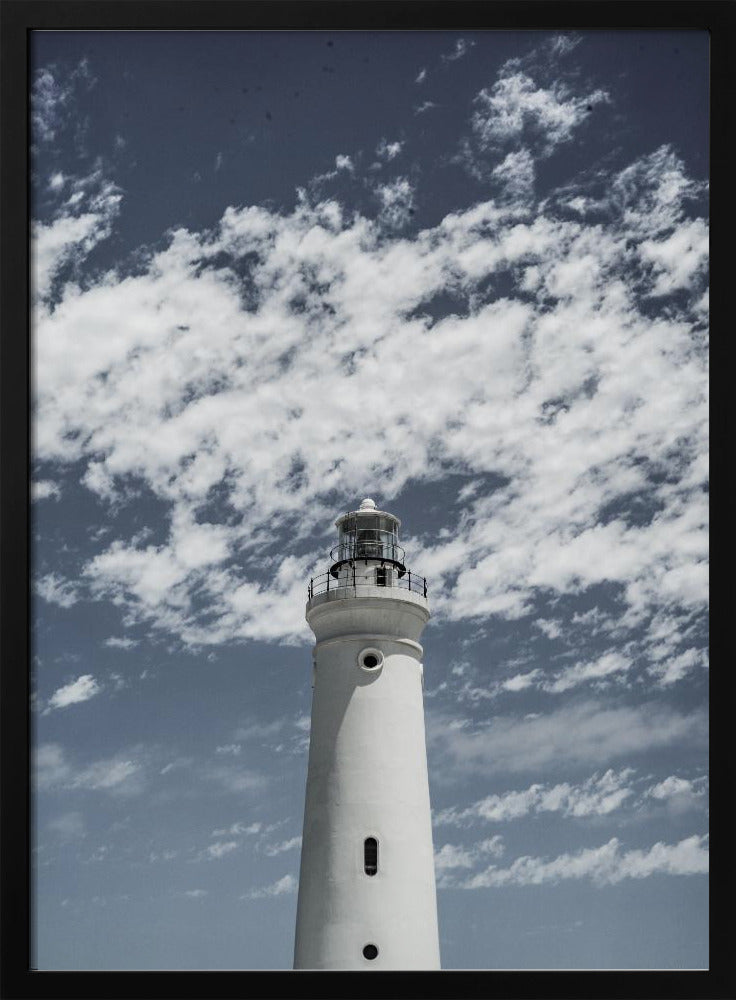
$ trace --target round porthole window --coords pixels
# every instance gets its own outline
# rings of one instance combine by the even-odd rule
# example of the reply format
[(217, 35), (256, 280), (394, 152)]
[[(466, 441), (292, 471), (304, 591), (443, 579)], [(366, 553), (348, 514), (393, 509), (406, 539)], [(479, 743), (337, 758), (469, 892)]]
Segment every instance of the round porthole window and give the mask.
[(363, 956), (368, 960), (374, 960), (378, 955), (378, 948), (373, 944), (367, 944), (363, 949)]
[(363, 669), (369, 671), (376, 671), (383, 665), (384, 659), (383, 653), (379, 650), (374, 648), (368, 648), (361, 651), (358, 658), (359, 666)]

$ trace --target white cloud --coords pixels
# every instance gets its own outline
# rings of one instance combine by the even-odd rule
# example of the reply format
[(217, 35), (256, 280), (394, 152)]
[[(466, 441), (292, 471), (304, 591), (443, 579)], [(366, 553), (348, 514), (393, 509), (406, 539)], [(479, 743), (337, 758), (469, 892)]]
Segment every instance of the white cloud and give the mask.
[(647, 793), (656, 799), (663, 799), (668, 798), (673, 795), (685, 794), (695, 794), (695, 786), (693, 781), (675, 776), (668, 776), (667, 778), (651, 787)]
[[(707, 187), (703, 182), (696, 182), (686, 175), (682, 163), (672, 148), (665, 144), (649, 155), (642, 156), (620, 172), (613, 180), (610, 192), (604, 202), (595, 202), (590, 206), (598, 209), (607, 203), (622, 212), (625, 225), (646, 249), (643, 254), (645, 260), (654, 248), (653, 262), (657, 260), (655, 237), (662, 238), (668, 234), (673, 235), (674, 227), (681, 228), (685, 237), (698, 243), (700, 238), (700, 224), (685, 219), (683, 209), (688, 201), (701, 195)], [(701, 269), (700, 254), (685, 256), (694, 274), (699, 274)], [(680, 272), (679, 279), (681, 284), (688, 285), (691, 278)], [(664, 252), (659, 259), (663, 269), (668, 256)]]
[(535, 857), (520, 857), (507, 868), (501, 870), (494, 865), (456, 885), (460, 888), (476, 889), (509, 885), (525, 886), (530, 885), (555, 884), (563, 880), (589, 879), (598, 887), (615, 884), (629, 878), (646, 878), (656, 874), (683, 875), (707, 874), (709, 868), (707, 843), (708, 837), (694, 835), (672, 845), (659, 842), (647, 850), (622, 851), (619, 839), (613, 838), (598, 848), (584, 849), (574, 854), (563, 854), (551, 860)]
[(128, 760), (114, 759), (96, 763), (82, 770), (73, 778), (71, 787), (95, 790), (108, 790), (115, 789), (121, 792), (136, 791), (140, 790), (128, 780), (138, 775), (140, 768), (136, 762)]
[(139, 644), (138, 640), (134, 640), (128, 637), (116, 637), (112, 636), (105, 640), (104, 645), (112, 648), (129, 649), (133, 648)]
[(107, 860), (110, 850), (109, 845), (99, 845), (90, 856), (84, 859), (83, 863), (88, 864), (93, 863), (97, 863)]
[[(595, 660), (581, 661), (557, 671), (546, 672), (539, 668), (516, 674), (485, 687), (474, 686), (468, 679), (456, 694), (461, 701), (477, 702), (481, 700), (494, 699), (505, 692), (519, 692), (533, 689), (553, 694), (562, 694), (582, 685), (589, 685), (598, 690), (607, 689), (612, 683), (625, 686), (630, 683), (630, 675), (633, 665), (631, 658), (618, 650), (612, 649), (599, 655)], [(685, 675), (690, 667), (702, 662), (703, 654), (693, 649), (665, 663), (657, 663), (649, 666), (649, 672), (662, 685), (672, 683)]]
[(523, 71), (512, 71), (508, 68), (490, 89), (481, 90), (475, 100), (475, 110), (471, 123), (475, 137), (482, 149), (497, 148), (511, 142), (517, 142), (524, 137), (539, 144), (541, 155), (549, 155), (557, 145), (569, 141), (573, 133), (597, 104), (610, 100), (609, 95), (601, 89), (577, 96), (561, 81), (554, 81), (547, 87), (540, 86)]
[(509, 153), (491, 172), (491, 177), (499, 183), (506, 196), (513, 200), (522, 200), (532, 196), (535, 178), (535, 171), (534, 160), (530, 152), (526, 149), (520, 149)]
[(175, 770), (190, 768), (192, 764), (192, 758), (188, 757), (180, 757), (164, 765), (159, 771), (159, 774), (163, 776)]
[(56, 690), (49, 700), (43, 714), (47, 713), (53, 710), (88, 701), (100, 692), (102, 688), (92, 675), (88, 674), (80, 677)]
[(525, 690), (532, 686), (537, 678), (541, 675), (541, 671), (537, 669), (521, 674), (517, 674), (499, 683), (499, 690), (515, 692)]
[(640, 246), (640, 253), (644, 261), (651, 264), (655, 280), (650, 295), (661, 296), (670, 294), (676, 290), (689, 287), (696, 281), (699, 274), (707, 265), (709, 250), (709, 238), (708, 229), (703, 219), (695, 219), (681, 224), (672, 234), (658, 240), (643, 240)]
[(404, 143), (400, 141), (395, 141), (390, 143), (383, 137), (376, 148), (376, 155), (382, 160), (387, 162), (392, 160), (401, 153)]
[(552, 38), (549, 44), (550, 50), (553, 56), (565, 56), (575, 49), (579, 45), (582, 40), (582, 36), (564, 35), (559, 35)]
[(75, 179), (73, 183), (74, 193), (68, 201), (60, 214), (49, 223), (34, 222), (32, 227), (31, 252), (31, 273), (34, 299), (46, 300), (51, 293), (53, 280), (63, 266), (71, 262), (81, 262), (97, 244), (108, 237), (112, 230), (112, 224), (119, 212), (122, 194), (114, 184), (104, 179), (98, 169), (87, 177)]
[(34, 480), (31, 484), (31, 500), (35, 501), (52, 498), (58, 500), (61, 495), (61, 488), (59, 484), (51, 480)]
[(554, 621), (549, 621), (543, 618), (537, 618), (534, 624), (539, 629), (546, 635), (548, 639), (558, 639), (562, 634), (562, 626), (560, 622)]
[(261, 888), (253, 889), (239, 898), (244, 899), (254, 899), (271, 897), (275, 897), (296, 892), (298, 883), (295, 877), (291, 874), (287, 874), (280, 879), (269, 885)]
[(220, 837), (228, 835), (235, 836), (242, 836), (240, 835), (252, 836), (264, 831), (264, 825), (260, 822), (254, 822), (247, 825), (241, 822), (236, 822), (228, 828), (215, 830), (211, 836)]
[(515, 820), (533, 813), (558, 812), (565, 817), (583, 817), (607, 815), (621, 807), (635, 792), (627, 784), (634, 772), (628, 768), (619, 772), (609, 769), (603, 775), (595, 774), (580, 785), (561, 783), (553, 785), (534, 784), (523, 790), (516, 790), (488, 796), (464, 808), (453, 807), (439, 812), (434, 819), (436, 825), (464, 825), (480, 820), (490, 822), (503, 822)]
[(266, 780), (263, 775), (247, 768), (223, 763), (222, 765), (214, 765), (205, 767), (202, 771), (202, 775), (205, 779), (218, 785), (228, 792), (235, 793), (252, 792), (262, 788), (266, 785)]
[(188, 898), (197, 899), (202, 898), (208, 894), (208, 890), (198, 889), (194, 889), (190, 890), (185, 890), (180, 894)]
[(441, 54), (441, 58), (444, 63), (456, 61), (466, 55), (475, 44), (474, 41), (461, 38), (457, 38), (451, 52), (446, 54)]
[(435, 851), (434, 858), (435, 871), (441, 871), (460, 867), (467, 868), (472, 868), (475, 862), (475, 858), (472, 852), (466, 849), (449, 844), (445, 844), (440, 849)]
[(354, 169), (354, 165), (350, 156), (338, 154), (335, 160), (336, 170), (347, 170), (353, 173)]
[(143, 778), (142, 767), (140, 763), (120, 755), (76, 768), (68, 761), (62, 747), (55, 743), (46, 743), (38, 746), (34, 754), (34, 776), (36, 786), (41, 789), (106, 791), (116, 795), (128, 795), (137, 794), (143, 790)]
[(442, 873), (450, 869), (465, 868), (471, 868), (475, 866), (478, 860), (488, 855), (499, 857), (503, 855), (505, 849), (503, 839), (499, 834), (466, 848), (450, 844), (443, 845), (440, 849), (435, 851), (434, 858), (435, 871)]
[(205, 855), (208, 859), (213, 860), (219, 859), (237, 850), (240, 845), (238, 841), (227, 841), (225, 842), (219, 841), (210, 845), (206, 848)]
[(235, 730), (234, 735), (235, 739), (241, 741), (255, 740), (264, 741), (281, 733), (288, 721), (286, 717), (282, 717), (266, 722), (262, 722), (252, 718), (241, 725)]
[(380, 218), (385, 225), (397, 229), (405, 225), (409, 220), (413, 205), (414, 191), (407, 178), (398, 178), (394, 181), (385, 185), (378, 186), (375, 192), (381, 205)]
[(48, 602), (67, 609), (77, 603), (78, 593), (74, 584), (64, 579), (57, 573), (51, 572), (36, 580), (34, 584), (35, 593)]
[(148, 859), (150, 863), (156, 863), (159, 861), (169, 862), (179, 856), (179, 851), (171, 849), (163, 849), (160, 853), (154, 852), (150, 852)]
[(651, 786), (645, 791), (644, 795), (664, 805), (669, 813), (676, 815), (682, 814), (692, 810), (702, 810), (707, 797), (708, 787), (708, 780), (707, 776), (691, 779), (686, 779), (675, 775), (671, 775)]
[(270, 845), (266, 845), (263, 849), (265, 854), (269, 856), (275, 856), (301, 846), (302, 840), (300, 835), (279, 843)]
[(82, 60), (74, 69), (65, 76), (55, 67), (45, 67), (36, 71), (31, 90), (31, 115), (32, 139), (34, 143), (51, 143), (56, 137), (57, 133), (70, 111), (76, 88), (80, 85), (90, 86), (94, 84), (94, 78), (91, 74), (86, 60)]
[(691, 647), (676, 655), (666, 655), (665, 659), (659, 660), (650, 666), (650, 671), (662, 685), (667, 686), (680, 680), (694, 668), (701, 666), (707, 667), (707, 651)]
[(86, 826), (82, 814), (78, 812), (68, 812), (57, 817), (48, 823), (48, 828), (58, 834), (65, 840), (83, 839), (86, 835)]
[(459, 769), (463, 771), (503, 772), (514, 773), (562, 767), (567, 764), (582, 765), (604, 765), (615, 758), (683, 744), (699, 747), (705, 746), (707, 735), (707, 717), (701, 709), (685, 714), (651, 701), (632, 706), (607, 706), (596, 701), (582, 701), (527, 718), (495, 715), (492, 725), (473, 730), (449, 727), (445, 716), (428, 711), (428, 741), (438, 750), (443, 769)]
[(562, 693), (588, 681), (597, 681), (629, 670), (632, 665), (630, 660), (620, 652), (614, 651), (609, 651), (591, 662), (580, 662), (559, 672), (550, 682), (543, 684), (544, 689), (554, 693)]
[(67, 778), (71, 770), (64, 757), (62, 748), (57, 744), (42, 744), (37, 747), (34, 757), (34, 775), (36, 783), (39, 788), (48, 788), (59, 784)]

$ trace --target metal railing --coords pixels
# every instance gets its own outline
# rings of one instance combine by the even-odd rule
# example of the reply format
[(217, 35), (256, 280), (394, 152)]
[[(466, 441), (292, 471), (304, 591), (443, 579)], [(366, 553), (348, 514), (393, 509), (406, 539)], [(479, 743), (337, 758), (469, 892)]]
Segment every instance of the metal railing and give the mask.
[(331, 550), (330, 557), (333, 563), (342, 562), (355, 558), (384, 559), (403, 564), (405, 556), (405, 550), (393, 540), (395, 536), (387, 532), (381, 532), (375, 531), (375, 536), (384, 535), (384, 538), (375, 538), (344, 541)]
[[(422, 576), (413, 573), (409, 570), (400, 575), (394, 571), (389, 582), (384, 584), (378, 583), (376, 579), (369, 579), (362, 575), (356, 574), (356, 559), (342, 567), (343, 571), (337, 578), (331, 570), (310, 579), (308, 587), (308, 600), (312, 599), (315, 595), (338, 590), (346, 590), (355, 591), (356, 587), (365, 585), (372, 586), (385, 586), (387, 590), (394, 588), (412, 591), (427, 598), (427, 580)], [(387, 566), (386, 571), (391, 573), (391, 568)], [(356, 596), (354, 594), (345, 596)]]

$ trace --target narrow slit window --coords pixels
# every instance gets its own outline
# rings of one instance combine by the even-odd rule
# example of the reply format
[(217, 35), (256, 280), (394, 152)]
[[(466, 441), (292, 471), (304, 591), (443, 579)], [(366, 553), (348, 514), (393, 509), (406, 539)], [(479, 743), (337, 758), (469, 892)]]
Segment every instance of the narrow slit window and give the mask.
[(384, 567), (378, 567), (376, 570), (376, 586), (387, 586), (387, 569)]
[(374, 837), (365, 838), (364, 845), (364, 870), (367, 875), (372, 876), (376, 875), (378, 868), (378, 842)]

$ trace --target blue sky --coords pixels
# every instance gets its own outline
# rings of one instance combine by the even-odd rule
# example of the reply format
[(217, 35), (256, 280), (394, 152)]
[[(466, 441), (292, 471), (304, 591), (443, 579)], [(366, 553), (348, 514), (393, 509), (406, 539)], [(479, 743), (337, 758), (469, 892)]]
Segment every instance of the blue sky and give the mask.
[(708, 963), (707, 583), (708, 39), (705, 32), (487, 32), (34, 32), (32, 141), (34, 322), (33, 649), (35, 947), (41, 969), (285, 969), (291, 967), (310, 706), (310, 634), (303, 617), (307, 581), (325, 568), (336, 517), (368, 496), (398, 515), (411, 568), (427, 577), (433, 618), (424, 635), (425, 697), (442, 957), (444, 968), (705, 968)]

